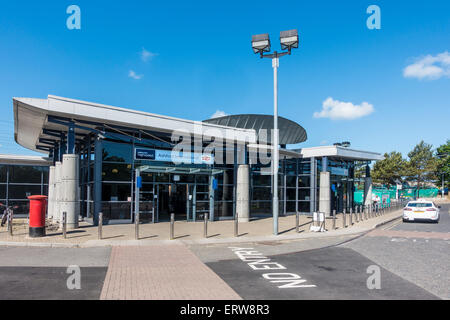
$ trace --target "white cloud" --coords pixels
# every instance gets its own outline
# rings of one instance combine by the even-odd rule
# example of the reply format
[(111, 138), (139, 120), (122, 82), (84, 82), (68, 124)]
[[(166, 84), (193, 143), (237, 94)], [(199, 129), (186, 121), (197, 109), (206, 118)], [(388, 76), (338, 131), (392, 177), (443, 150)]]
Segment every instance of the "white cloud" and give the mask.
[(144, 75), (140, 75), (135, 72), (136, 71), (130, 70), (128, 75), (129, 77), (134, 79), (136, 80), (140, 80), (143, 76)]
[(328, 143), (328, 141), (326, 140), (322, 140), (320, 143), (320, 145), (327, 145)]
[(216, 112), (209, 118), (213, 119), (211, 118), (217, 118), (227, 116), (228, 114), (221, 110), (216, 110)]
[(144, 48), (143, 48), (140, 54), (142, 61), (146, 62), (150, 60), (154, 57), (158, 55), (159, 54), (148, 51)]
[(350, 102), (342, 102), (337, 100), (333, 100), (333, 98), (329, 97), (323, 103), (321, 112), (314, 112), (314, 118), (329, 118), (333, 120), (352, 120), (360, 118), (368, 115), (374, 112), (374, 108), (373, 105), (363, 101), (360, 105), (355, 105)]
[(403, 71), (404, 77), (408, 78), (412, 78), (433, 80), (438, 79), (442, 77), (450, 77), (450, 55), (448, 51), (435, 55), (428, 55), (422, 58), (418, 58), (413, 64), (407, 66)]

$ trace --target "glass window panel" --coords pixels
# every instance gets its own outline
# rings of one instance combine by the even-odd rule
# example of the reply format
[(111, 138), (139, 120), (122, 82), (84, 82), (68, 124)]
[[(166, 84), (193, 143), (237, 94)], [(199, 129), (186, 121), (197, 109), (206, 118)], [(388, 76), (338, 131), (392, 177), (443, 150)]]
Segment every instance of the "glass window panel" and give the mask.
[(130, 163), (133, 161), (132, 156), (132, 145), (106, 141), (103, 141), (103, 161), (118, 162)]
[(0, 165), (0, 182), (6, 182), (7, 180), (7, 166), (5, 165)]
[(196, 183), (199, 184), (208, 184), (209, 182), (209, 176), (207, 175), (197, 175), (196, 178)]
[(310, 198), (310, 190), (308, 189), (300, 189), (299, 188), (298, 193), (299, 200), (309, 200)]
[(296, 189), (287, 188), (286, 191), (286, 199), (289, 200), (294, 200), (295, 202), (296, 198)]
[(287, 201), (286, 204), (286, 212), (290, 213), (295, 212), (296, 212), (296, 210), (295, 206), (296, 202), (294, 201)]
[[(29, 215), (29, 201), (27, 200), (25, 201), (9, 201), (9, 206), (12, 206), (14, 215), (19, 214)], [(17, 208), (13, 208), (16, 206), (17, 206)]]
[(6, 184), (0, 184), (0, 199), (6, 199), (7, 195), (6, 197)]
[(102, 188), (102, 200), (105, 201), (128, 201), (128, 198), (131, 197), (131, 184), (125, 184), (103, 183)]
[(102, 171), (103, 181), (130, 181), (132, 180), (131, 173), (131, 164), (108, 163), (103, 163), (102, 167)]
[(129, 219), (131, 218), (131, 214), (130, 210), (131, 208), (131, 203), (129, 202), (102, 202), (102, 209), (103, 215), (105, 220)]
[(298, 208), (299, 212), (308, 212), (309, 214), (310, 210), (310, 202), (300, 201), (298, 203)]
[(233, 215), (233, 202), (231, 201), (218, 201), (220, 202), (215, 202), (214, 208), (215, 212), (215, 216), (220, 217), (232, 217)]
[(155, 173), (155, 181), (158, 182), (169, 182), (169, 179), (170, 175), (166, 173)]
[(41, 193), (41, 186), (39, 185), (12, 185), (10, 184), (8, 188), (8, 194), (9, 192), (8, 198), (11, 199), (27, 199), (28, 196), (35, 195), (40, 195)]
[(41, 173), (43, 169), (43, 167), (33, 166), (10, 166), (9, 169), (9, 182), (16, 183), (41, 183)]
[(252, 215), (269, 214), (273, 213), (272, 212), (272, 203), (269, 201), (252, 201), (250, 207), (250, 211)]
[(286, 186), (289, 187), (296, 187), (296, 181), (297, 177), (295, 176), (286, 176)]
[(205, 193), (209, 192), (209, 185), (197, 185), (196, 189), (197, 188), (196, 192), (197, 190), (197, 194), (199, 192), (207, 192)]
[(271, 176), (269, 175), (262, 175), (255, 173), (253, 173), (251, 177), (252, 177), (252, 182), (253, 186), (271, 186)]
[(269, 200), (272, 198), (272, 194), (271, 189), (270, 187), (256, 187), (252, 189), (252, 200)]
[(310, 187), (310, 176), (299, 176), (298, 179), (298, 184), (299, 188), (304, 187)]
[(216, 190), (215, 199), (216, 200), (220, 201), (227, 200), (233, 200), (233, 185), (228, 185), (222, 186), (220, 184), (218, 190)]

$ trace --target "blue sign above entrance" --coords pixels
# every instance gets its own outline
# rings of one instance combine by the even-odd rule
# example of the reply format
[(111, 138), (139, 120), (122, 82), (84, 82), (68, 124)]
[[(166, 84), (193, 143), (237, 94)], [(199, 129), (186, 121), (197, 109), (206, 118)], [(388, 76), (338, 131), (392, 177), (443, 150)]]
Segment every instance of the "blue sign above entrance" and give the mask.
[(159, 161), (179, 163), (192, 164), (205, 164), (212, 165), (214, 162), (214, 158), (212, 155), (206, 154), (186, 152), (176, 152), (169, 150), (150, 149), (144, 148), (135, 148), (135, 160), (142, 160)]
[(155, 150), (151, 149), (146, 149), (136, 148), (135, 151), (135, 159), (138, 160), (156, 160), (155, 158), (156, 154)]

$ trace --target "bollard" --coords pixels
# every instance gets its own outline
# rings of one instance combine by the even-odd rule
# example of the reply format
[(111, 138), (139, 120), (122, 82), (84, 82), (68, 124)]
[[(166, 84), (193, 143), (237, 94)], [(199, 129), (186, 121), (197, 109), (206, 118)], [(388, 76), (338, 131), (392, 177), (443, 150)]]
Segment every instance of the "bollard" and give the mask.
[(333, 230), (337, 229), (336, 228), (336, 210), (333, 210)]
[(135, 215), (135, 240), (139, 240), (139, 230), (140, 216), (139, 212), (136, 212)]
[(349, 225), (352, 226), (353, 224), (353, 208), (350, 208), (349, 217)]
[(204, 238), (205, 238), (209, 237), (207, 235), (207, 228), (208, 220), (208, 216), (205, 212), (204, 215)]
[(13, 237), (13, 223), (12, 210), (8, 210), (7, 219), (7, 228), (9, 236)]
[(299, 212), (296, 212), (296, 233), (299, 233)]
[(237, 237), (238, 237), (238, 214), (237, 211), (235, 216), (234, 223), (234, 236)]
[(67, 212), (64, 211), (62, 214), (62, 231), (64, 239), (66, 239), (66, 232), (67, 228), (66, 230), (67, 220)]
[(343, 228), (344, 228), (348, 227), (346, 225), (346, 209), (344, 209), (343, 212)]
[(171, 213), (170, 218), (170, 240), (173, 240), (174, 238), (174, 213)]
[(103, 213), (101, 212), (99, 212), (99, 216), (98, 229), (98, 239), (101, 240), (102, 240), (102, 235), (103, 219)]

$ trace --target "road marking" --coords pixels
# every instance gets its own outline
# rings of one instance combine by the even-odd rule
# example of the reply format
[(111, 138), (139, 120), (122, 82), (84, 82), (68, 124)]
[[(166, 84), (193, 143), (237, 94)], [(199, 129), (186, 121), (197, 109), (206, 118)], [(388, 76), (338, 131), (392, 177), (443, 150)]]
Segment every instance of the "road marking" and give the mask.
[[(279, 263), (271, 261), (272, 260), (253, 248), (229, 247), (238, 257), (242, 261), (247, 262), (250, 268), (255, 271), (266, 270), (286, 270), (287, 268)], [(270, 281), (272, 283), (284, 283), (277, 287), (281, 289), (290, 288), (312, 288), (317, 286), (304, 284), (307, 280), (302, 279), (300, 275), (292, 273), (271, 272), (262, 274), (263, 278)]]

